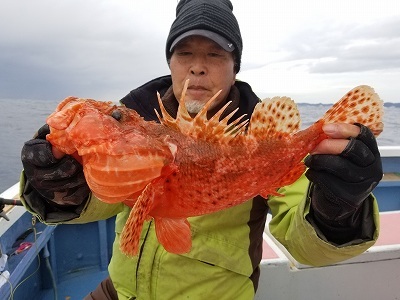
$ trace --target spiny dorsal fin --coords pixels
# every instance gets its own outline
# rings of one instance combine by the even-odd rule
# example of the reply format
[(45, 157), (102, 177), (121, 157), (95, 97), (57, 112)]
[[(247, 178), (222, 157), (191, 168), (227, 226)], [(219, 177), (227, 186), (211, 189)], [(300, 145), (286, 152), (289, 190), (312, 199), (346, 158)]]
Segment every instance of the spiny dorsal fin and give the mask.
[(372, 87), (366, 85), (362, 85), (352, 89), (345, 95), (326, 112), (322, 119), (323, 119), (325, 123), (332, 123), (336, 122), (345, 123), (360, 123), (370, 128), (376, 137), (383, 129), (383, 125), (382, 121), (383, 117), (383, 102), (375, 92)]
[(271, 99), (268, 98), (257, 104), (252, 115), (250, 122), (248, 134), (258, 139), (275, 136), (279, 139), (279, 135), (293, 133), (299, 130), (300, 126), (300, 115), (297, 106), (293, 100), (287, 97), (274, 97)]
[(190, 126), (192, 119), (188, 112), (184, 103), (184, 98), (188, 85), (189, 81), (186, 80), (182, 93), (181, 97), (179, 100), (179, 104), (176, 118), (172, 118), (166, 110), (163, 104), (159, 93), (157, 91), (157, 96), (160, 108), (162, 114), (162, 118), (158, 113), (156, 109), (155, 110), (156, 114), (161, 123), (166, 126), (180, 131), (186, 135), (185, 129), (186, 131)]
[(207, 117), (207, 111), (211, 105), (219, 95), (221, 91), (218, 92), (210, 99), (196, 116), (192, 118), (186, 108), (184, 101), (185, 94), (188, 86), (189, 81), (188, 79), (185, 83), (180, 100), (176, 118), (174, 118), (168, 114), (163, 104), (159, 94), (158, 95), (158, 101), (162, 113), (162, 117), (155, 111), (161, 123), (169, 127), (179, 131), (185, 135), (208, 141), (213, 141), (223, 143), (227, 143), (235, 137), (235, 136), (244, 132), (246, 125), (248, 121), (243, 119), (245, 115), (228, 124), (229, 119), (236, 113), (237, 109), (229, 114), (220, 121), (220, 117), (231, 102), (226, 103), (215, 115), (208, 120)]

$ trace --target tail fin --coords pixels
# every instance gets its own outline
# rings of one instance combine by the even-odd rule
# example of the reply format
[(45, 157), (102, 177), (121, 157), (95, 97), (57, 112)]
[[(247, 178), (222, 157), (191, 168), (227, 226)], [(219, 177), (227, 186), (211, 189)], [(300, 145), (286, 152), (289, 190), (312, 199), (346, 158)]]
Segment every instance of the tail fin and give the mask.
[(342, 123), (359, 123), (369, 127), (376, 137), (383, 131), (383, 125), (382, 121), (383, 117), (383, 102), (371, 87), (364, 85), (356, 87), (350, 91), (345, 95), (325, 113), (322, 119), (327, 123), (341, 122)]

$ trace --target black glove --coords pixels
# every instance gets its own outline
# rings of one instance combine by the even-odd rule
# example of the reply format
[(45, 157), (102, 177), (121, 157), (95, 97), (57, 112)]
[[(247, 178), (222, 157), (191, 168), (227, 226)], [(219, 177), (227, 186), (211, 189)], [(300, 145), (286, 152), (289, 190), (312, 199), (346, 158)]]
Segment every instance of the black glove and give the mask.
[(309, 168), (306, 173), (306, 177), (313, 183), (313, 188), (311, 192), (311, 207), (314, 214), (319, 223), (324, 222), (329, 227), (339, 226), (344, 227), (356, 227), (359, 222), (360, 209), (364, 201), (381, 180), (383, 175), (381, 159), (376, 140), (370, 129), (360, 124), (354, 124), (360, 127), (360, 133), (356, 138), (352, 138), (343, 152), (339, 155), (309, 155), (305, 160), (305, 164)]
[(87, 199), (90, 192), (89, 188), (84, 177), (82, 165), (71, 156), (67, 155), (60, 159), (56, 159), (52, 153), (52, 145), (45, 139), (46, 135), (50, 133), (48, 125), (44, 125), (38, 131), (34, 138), (26, 142), (23, 147), (21, 153), (21, 158), (26, 178), (26, 183), (37, 192), (33, 192), (23, 196), (26, 198), (33, 197), (38, 198), (37, 193), (49, 203), (54, 204), (59, 207), (68, 206), (76, 206), (81, 204)]

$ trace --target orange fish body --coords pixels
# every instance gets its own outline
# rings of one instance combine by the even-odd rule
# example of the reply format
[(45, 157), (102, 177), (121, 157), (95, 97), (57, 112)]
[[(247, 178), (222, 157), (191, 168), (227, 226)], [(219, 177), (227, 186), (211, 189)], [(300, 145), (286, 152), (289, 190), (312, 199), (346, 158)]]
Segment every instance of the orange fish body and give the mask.
[[(176, 119), (169, 116), (159, 99), (162, 116), (159, 123), (144, 121), (135, 111), (109, 103), (67, 97), (47, 120), (52, 132), (46, 137), (55, 147), (68, 154), (78, 153), (82, 160), (86, 179), (92, 191), (100, 200), (111, 203), (124, 202), (133, 207), (121, 237), (121, 250), (128, 255), (134, 255), (138, 252), (140, 232), (144, 221), (154, 217), (157, 237), (167, 251), (175, 253), (189, 252), (191, 247), (191, 233), (187, 217), (202, 215), (240, 204), (258, 195), (265, 197), (272, 194), (277, 194), (276, 190), (297, 180), (305, 170), (302, 160), (317, 144), (327, 137), (322, 130), (323, 124), (335, 122), (361, 123), (371, 128), (377, 136), (382, 130), (383, 103), (370, 87), (360, 86), (349, 92), (325, 114), (323, 118), (308, 128), (300, 131), (300, 117), (295, 103), (287, 97), (278, 97), (264, 100), (256, 106), (249, 123), (240, 119), (228, 124), (228, 120), (235, 112), (220, 120), (225, 107), (209, 120), (206, 116), (207, 109), (216, 96), (215, 95), (193, 119), (187, 112), (181, 98)], [(113, 118), (112, 114), (119, 115), (119, 121)]]

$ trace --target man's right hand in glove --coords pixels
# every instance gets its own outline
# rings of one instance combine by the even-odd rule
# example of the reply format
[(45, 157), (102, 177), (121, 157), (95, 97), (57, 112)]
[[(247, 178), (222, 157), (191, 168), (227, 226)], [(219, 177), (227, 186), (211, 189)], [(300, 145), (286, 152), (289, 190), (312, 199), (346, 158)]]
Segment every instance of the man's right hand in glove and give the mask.
[(27, 183), (31, 185), (38, 194), (50, 203), (54, 203), (59, 208), (65, 206), (77, 206), (83, 203), (88, 198), (90, 191), (84, 176), (82, 165), (70, 155), (63, 155), (55, 149), (52, 149), (52, 145), (46, 140), (46, 135), (50, 133), (48, 125), (44, 125), (38, 131), (34, 138), (26, 142), (23, 147), (21, 153), (21, 158)]

